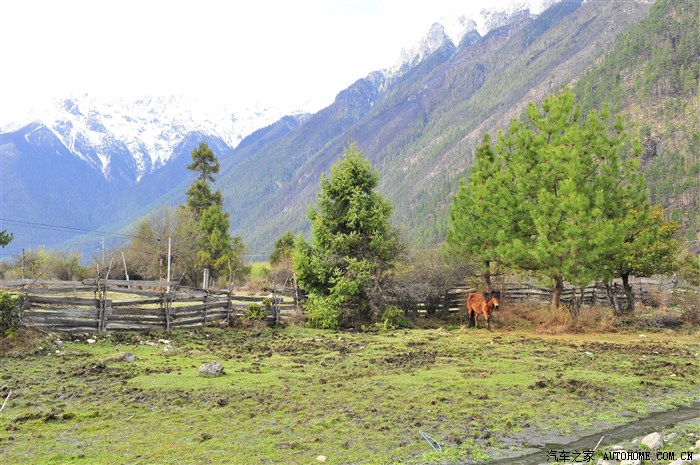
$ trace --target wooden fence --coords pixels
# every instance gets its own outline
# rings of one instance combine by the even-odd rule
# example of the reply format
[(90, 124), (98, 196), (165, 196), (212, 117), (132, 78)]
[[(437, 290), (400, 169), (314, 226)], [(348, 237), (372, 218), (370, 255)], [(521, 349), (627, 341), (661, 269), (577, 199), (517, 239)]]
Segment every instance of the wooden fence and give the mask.
[[(123, 331), (145, 331), (154, 329), (193, 328), (217, 323), (222, 324), (243, 316), (252, 301), (263, 305), (264, 299), (269, 299), (270, 305), (265, 319), (270, 326), (279, 323), (282, 317), (298, 308), (299, 303), (290, 297), (283, 298), (282, 292), (272, 290), (260, 295), (237, 295), (225, 290), (208, 290), (171, 286), (172, 292), (167, 291), (167, 283), (157, 281), (87, 280), (80, 281), (34, 281), (30, 280), (0, 281), (0, 289), (8, 289), (22, 297), (22, 323), (29, 327), (43, 330), (93, 333)], [(468, 288), (454, 288), (446, 291), (444, 296), (430, 303), (414, 302), (409, 305), (416, 314), (464, 311), (467, 294), (476, 290)], [(502, 292), (502, 305), (525, 301), (550, 302), (552, 290), (532, 284), (514, 283), (502, 283), (494, 286)], [(633, 287), (637, 302), (648, 305), (662, 305), (669, 301), (674, 287), (674, 283), (655, 280), (637, 280)], [(605, 285), (597, 284), (583, 289), (582, 305), (611, 305)], [(581, 291), (569, 286), (564, 289), (560, 300), (565, 304), (581, 297)], [(627, 297), (618, 285), (616, 295), (620, 305), (625, 305)]]
[(215, 323), (224, 323), (243, 316), (253, 301), (266, 308), (264, 301), (269, 298), (266, 320), (270, 326), (279, 323), (281, 313), (290, 311), (295, 308), (294, 302), (284, 301), (281, 295), (274, 292), (261, 295), (236, 295), (226, 290), (205, 290), (172, 286), (173, 291), (167, 293), (167, 284), (159, 281), (132, 281), (87, 279), (83, 281), (34, 281), (30, 280), (0, 281), (0, 288), (9, 289), (22, 297), (21, 323), (28, 327), (42, 330), (91, 333), (125, 331), (145, 331), (154, 329), (193, 328)]
[[(493, 288), (502, 292), (501, 305), (519, 302), (534, 302), (549, 303), (552, 298), (552, 289), (528, 283), (496, 283)], [(666, 304), (671, 300), (672, 293), (676, 286), (674, 282), (649, 279), (637, 279), (632, 284), (636, 303), (652, 306), (658, 306)], [(561, 295), (561, 302), (565, 305), (582, 298), (582, 305), (589, 306), (612, 306), (605, 284), (597, 283), (585, 288), (581, 296), (581, 289), (567, 285)], [(430, 308), (423, 302), (417, 303), (415, 309), (418, 313), (447, 312), (465, 311), (466, 305), (466, 298), (470, 293), (479, 291), (474, 288), (463, 287), (449, 289), (441, 299)], [(627, 302), (627, 297), (621, 285), (614, 286), (615, 296), (620, 306), (625, 306)]]

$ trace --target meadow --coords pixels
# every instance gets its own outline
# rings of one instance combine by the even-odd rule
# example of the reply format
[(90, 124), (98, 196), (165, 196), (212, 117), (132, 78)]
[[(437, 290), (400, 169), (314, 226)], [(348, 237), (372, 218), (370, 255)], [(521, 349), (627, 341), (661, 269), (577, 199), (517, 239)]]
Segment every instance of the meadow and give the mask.
[[(305, 464), (313, 463), (350, 464), (478, 463), (512, 454), (535, 443), (557, 442), (632, 421), (650, 412), (689, 404), (700, 397), (700, 339), (696, 330), (643, 332), (634, 329), (600, 332), (545, 334), (532, 328), (514, 329), (499, 325), (492, 331), (451, 326), (385, 331), (322, 331), (297, 326), (244, 329), (213, 327), (195, 331), (100, 335), (91, 343), (86, 338), (57, 333), (29, 338), (19, 333), (0, 342), (0, 402), (10, 395), (0, 415), (0, 463), (9, 464)], [(198, 366), (216, 360), (225, 366), (223, 377), (199, 377)], [(421, 430), (441, 444), (442, 452), (435, 451), (422, 437)], [(137, 360), (125, 361), (124, 353), (134, 354)], [(176, 350), (163, 352), (168, 343)]]

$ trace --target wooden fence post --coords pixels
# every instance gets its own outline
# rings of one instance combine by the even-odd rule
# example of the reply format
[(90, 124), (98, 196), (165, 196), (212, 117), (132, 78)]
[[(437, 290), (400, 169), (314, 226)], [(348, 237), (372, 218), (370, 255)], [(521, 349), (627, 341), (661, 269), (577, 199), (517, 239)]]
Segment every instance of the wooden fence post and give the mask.
[(202, 327), (206, 326), (207, 308), (208, 292), (207, 290), (203, 298), (203, 310)]
[(166, 299), (165, 294), (164, 292), (161, 292), (160, 300), (159, 304), (165, 316), (166, 330), (167, 331), (171, 330), (170, 329), (171, 317), (170, 312), (170, 308)]
[(228, 288), (226, 292), (227, 296), (227, 308), (226, 306), (227, 314), (227, 324), (230, 328), (231, 324), (231, 301), (232, 303), (231, 294), (231, 290), (229, 289)]

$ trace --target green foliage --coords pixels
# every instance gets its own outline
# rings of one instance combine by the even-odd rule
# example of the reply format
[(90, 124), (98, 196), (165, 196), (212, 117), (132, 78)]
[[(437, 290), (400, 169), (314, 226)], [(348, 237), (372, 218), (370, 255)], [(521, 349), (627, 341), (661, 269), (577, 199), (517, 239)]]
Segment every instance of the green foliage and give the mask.
[(187, 192), (187, 206), (193, 213), (198, 222), (201, 233), (201, 238), (197, 243), (198, 249), (197, 253), (196, 266), (208, 268), (213, 279), (224, 276), (229, 284), (235, 279), (241, 279), (250, 272), (250, 267), (244, 263), (243, 256), (246, 250), (241, 238), (237, 236), (232, 238), (229, 233), (230, 223), (229, 214), (223, 211), (223, 197), (220, 191), (213, 192), (209, 184), (214, 182), (214, 174), (218, 173), (220, 168), (219, 161), (206, 143), (202, 142), (192, 153), (192, 162), (186, 167), (190, 170), (196, 172), (198, 176)]
[(262, 305), (253, 302), (249, 304), (249, 306), (244, 315), (244, 319), (251, 322), (254, 321), (260, 321), (264, 320), (267, 316), (267, 306), (263, 307)]
[(191, 154), (192, 162), (187, 166), (188, 170), (197, 173), (197, 178), (190, 187), (187, 192), (187, 206), (192, 209), (198, 219), (209, 207), (215, 205), (223, 207), (223, 199), (220, 191), (212, 192), (209, 182), (214, 182), (214, 174), (218, 173), (220, 168), (219, 162), (213, 152), (205, 142), (201, 142), (197, 149), (193, 150)]
[(273, 266), (285, 261), (291, 260), (292, 254), (294, 249), (295, 241), (294, 235), (289, 231), (288, 231), (275, 241), (274, 249), (270, 257), (270, 262)]
[(341, 321), (342, 314), (340, 306), (341, 300), (335, 296), (326, 296), (310, 292), (304, 304), (306, 312), (306, 319), (309, 326), (321, 329), (338, 329)]
[(89, 270), (83, 266), (82, 267), (80, 254), (73, 252), (69, 254), (65, 252), (56, 252), (52, 258), (52, 274), (59, 280), (69, 281), (78, 280), (83, 280), (89, 276)]
[(0, 230), (0, 247), (4, 247), (3, 248), (11, 242), (13, 238), (14, 237), (12, 233), (7, 233), (7, 231), (6, 230), (2, 230), (1, 232)]
[(220, 165), (218, 160), (213, 152), (205, 142), (201, 142), (197, 148), (191, 154), (192, 158), (192, 162), (187, 166), (188, 170), (198, 173), (198, 180), (205, 182), (214, 182), (214, 178), (213, 175), (219, 173)]
[(646, 214), (633, 210), (628, 217), (631, 223), (627, 229), (628, 235), (623, 246), (623, 253), (617, 255), (617, 267), (615, 271), (617, 276), (625, 274), (638, 277), (647, 277), (658, 274), (668, 274), (677, 270), (677, 257), (680, 252), (681, 247), (676, 235), (678, 228), (678, 224), (663, 220), (663, 209), (659, 205)]
[(241, 238), (237, 236), (232, 238), (228, 233), (229, 225), (228, 214), (224, 212), (220, 206), (212, 205), (203, 212), (200, 219), (200, 227), (204, 235), (200, 247), (197, 263), (200, 266), (209, 268), (213, 277), (226, 276), (227, 282), (231, 282), (235, 279), (241, 279), (250, 272), (250, 267), (244, 263), (243, 256), (247, 250), (244, 245)]
[(680, 258), (678, 266), (680, 277), (692, 285), (700, 287), (700, 257), (694, 257), (688, 253), (683, 253)]
[(28, 279), (41, 277), (45, 279), (72, 280), (82, 280), (89, 276), (90, 271), (81, 264), (81, 255), (75, 252), (70, 253), (63, 251), (48, 251), (43, 248), (27, 250), (15, 258), (12, 273), (17, 276), (22, 276)]
[(333, 327), (356, 320), (370, 320), (378, 310), (372, 301), (372, 291), (392, 266), (399, 249), (398, 240), (388, 221), (392, 206), (386, 199), (374, 191), (378, 183), (378, 174), (372, 170), (370, 163), (355, 145), (351, 144), (344, 150), (343, 158), (332, 167), (330, 178), (322, 174), (316, 209), (309, 207), (308, 215), (314, 240), (311, 244), (305, 242), (301, 236), (297, 239), (293, 260), (299, 283), (311, 297), (307, 303), (310, 325), (322, 327)]
[(396, 306), (392, 305), (386, 307), (380, 318), (381, 326), (384, 331), (400, 328), (408, 328), (412, 327), (412, 323), (403, 310)]
[(6, 291), (0, 290), (0, 334), (6, 335), (17, 330), (19, 326), (21, 314), (20, 299), (10, 294)]
[(503, 217), (509, 212), (507, 205), (499, 205), (506, 199), (493, 195), (502, 186), (503, 180), (498, 178), (499, 170), (492, 145), (490, 136), (487, 132), (477, 150), (468, 185), (461, 179), (458, 191), (453, 199), (450, 213), (447, 240), (448, 247), (454, 255), (463, 257), (476, 263), (489, 285), (489, 279), (491, 262), (504, 261), (506, 257), (499, 257), (497, 248), (514, 231), (507, 231), (506, 227), (512, 223)]
[(223, 204), (223, 198), (220, 191), (212, 192), (208, 183), (199, 179), (196, 179), (187, 191), (187, 207), (191, 209), (199, 217), (205, 210), (211, 206), (217, 206), (221, 207)]
[[(477, 161), (469, 186), (463, 184), (453, 202), (448, 239), (451, 245), (483, 261), (496, 260), (524, 270), (535, 271), (553, 279), (557, 291), (562, 289), (564, 280), (579, 285), (584, 285), (595, 279), (611, 279), (611, 273), (606, 264), (610, 257), (620, 254), (629, 226), (624, 220), (632, 209), (645, 205), (645, 192), (636, 157), (625, 158), (621, 155), (630, 147), (620, 120), (613, 120), (606, 107), (600, 113), (593, 111), (584, 119), (570, 89), (561, 94), (546, 98), (539, 107), (529, 104), (526, 123), (514, 120), (505, 133), (500, 133), (494, 147), (487, 136), (477, 153)], [(558, 306), (558, 292), (552, 302)]]

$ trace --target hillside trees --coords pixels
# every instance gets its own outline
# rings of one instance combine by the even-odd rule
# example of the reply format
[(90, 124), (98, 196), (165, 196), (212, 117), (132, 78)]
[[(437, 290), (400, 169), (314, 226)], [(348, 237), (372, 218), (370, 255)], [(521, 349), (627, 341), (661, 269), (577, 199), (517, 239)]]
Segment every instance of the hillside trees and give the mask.
[(610, 282), (615, 272), (609, 264), (612, 258), (625, 256), (625, 241), (629, 239), (630, 217), (635, 210), (642, 212), (648, 210), (644, 185), (638, 170), (638, 158), (623, 156), (632, 146), (619, 119), (613, 119), (606, 106), (601, 112), (592, 111), (584, 118), (569, 89), (559, 95), (547, 97), (539, 107), (530, 103), (525, 121), (513, 121), (507, 131), (499, 134), (494, 145), (487, 136), (478, 151), (476, 164), (469, 185), (463, 184), (453, 201), (448, 240), (453, 247), (461, 248), (478, 260), (499, 260), (522, 270), (531, 271), (550, 277), (554, 285), (552, 305), (558, 308), (564, 280), (582, 286), (597, 278)]
[(293, 260), (298, 282), (308, 293), (307, 308), (307, 319), (311, 325), (323, 328), (336, 328), (341, 324), (357, 321), (367, 321), (377, 316), (381, 309), (378, 300), (381, 283), (399, 251), (399, 241), (396, 233), (389, 223), (392, 208), (388, 200), (374, 191), (378, 184), (378, 175), (356, 145), (351, 144), (344, 149), (342, 158), (332, 167), (330, 178), (322, 174), (316, 208), (309, 207), (308, 216), (311, 223), (312, 240), (309, 244), (299, 236), (296, 242)]

